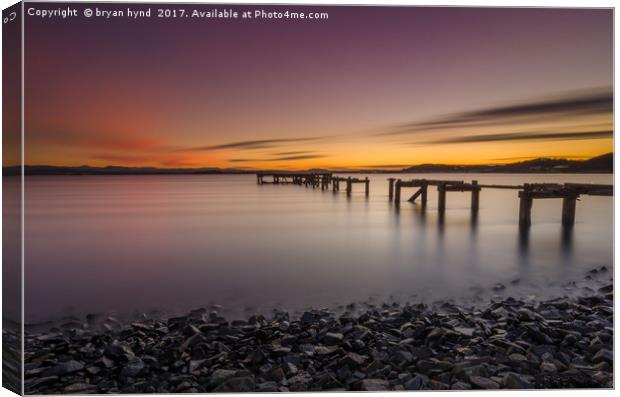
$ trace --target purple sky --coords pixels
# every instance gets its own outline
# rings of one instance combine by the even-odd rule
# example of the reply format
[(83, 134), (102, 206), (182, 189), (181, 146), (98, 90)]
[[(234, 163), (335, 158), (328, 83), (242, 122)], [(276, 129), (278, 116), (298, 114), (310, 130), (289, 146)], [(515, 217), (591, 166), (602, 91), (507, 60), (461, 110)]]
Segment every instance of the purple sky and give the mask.
[[(387, 138), (380, 135), (404, 125), (442, 118), (452, 114), (581, 95), (583, 90), (612, 87), (612, 58), (613, 18), (611, 10), (360, 7), (331, 7), (255, 6), (231, 7), (238, 10), (255, 8), (302, 11), (328, 11), (330, 19), (321, 21), (181, 19), (99, 19), (95, 18), (47, 19), (26, 16), (26, 162), (30, 164), (59, 164), (252, 167), (357, 166), (367, 163), (385, 165), (434, 159), (438, 162), (487, 162), (494, 158), (547, 155), (594, 155), (611, 150), (611, 136), (585, 139), (485, 142), (477, 144), (421, 144), (416, 134)], [(583, 117), (577, 114), (557, 115), (549, 123), (511, 122), (512, 130), (500, 122), (491, 129), (464, 128), (427, 132), (426, 138), (504, 132), (571, 132), (575, 124), (610, 130), (611, 112)], [(217, 6), (175, 4), (175, 8), (210, 10)], [(256, 140), (270, 141), (256, 147), (241, 144)], [(55, 4), (30, 4), (40, 9), (59, 7)], [(126, 9), (127, 5), (107, 5), (98, 8)], [(84, 6), (72, 4), (81, 12)]]

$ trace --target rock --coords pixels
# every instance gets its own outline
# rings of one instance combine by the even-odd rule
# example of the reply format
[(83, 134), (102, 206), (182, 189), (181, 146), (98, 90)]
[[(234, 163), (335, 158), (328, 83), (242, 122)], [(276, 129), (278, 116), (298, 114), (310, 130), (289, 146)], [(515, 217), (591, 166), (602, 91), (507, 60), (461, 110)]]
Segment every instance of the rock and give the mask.
[(448, 390), (450, 389), (450, 385), (447, 384), (433, 379), (432, 378), (429, 382), (429, 387), (433, 390)]
[(540, 366), (540, 370), (544, 373), (549, 373), (553, 374), (558, 372), (558, 370), (555, 364), (550, 362), (544, 361), (543, 361)]
[(254, 378), (249, 376), (244, 377), (237, 377), (229, 378), (214, 389), (213, 392), (218, 393), (225, 393), (236, 392), (234, 393), (243, 392), (251, 392), (255, 390), (255, 385)]
[(352, 368), (360, 366), (364, 364), (364, 363), (368, 358), (367, 356), (363, 356), (352, 352), (348, 352), (340, 361), (341, 365), (347, 365)]
[(594, 356), (592, 360), (595, 363), (606, 362), (610, 364), (613, 364), (613, 358), (614, 360), (613, 353), (612, 351), (603, 348), (598, 351)]
[(475, 328), (463, 327), (454, 327), (454, 331), (460, 334), (468, 337), (472, 337), (475, 331)]
[(138, 376), (146, 367), (144, 362), (138, 357), (132, 357), (128, 362), (122, 370), (121, 372), (121, 376), (129, 377), (134, 378)]
[(202, 366), (204, 362), (208, 360), (204, 359), (201, 359), (203, 360), (190, 360), (189, 364), (188, 365), (188, 370), (190, 373), (193, 372)]
[(318, 355), (329, 355), (334, 353), (339, 349), (335, 346), (316, 346), (315, 349), (315, 353)]
[(408, 390), (421, 390), (428, 382), (429, 381), (427, 377), (419, 375), (415, 375), (415, 376), (404, 384), (405, 389)]
[[(162, 320), (144, 315), (132, 322), (109, 321), (110, 327), (102, 329), (100, 320), (84, 327), (74, 318), (61, 319), (62, 326), (45, 330), (39, 324), (26, 331), (25, 362), (25, 393), (30, 395), (73, 393), (119, 394), (124, 393), (285, 392), (332, 390), (366, 390), (371, 391), (437, 389), (465, 390), (470, 389), (596, 388), (613, 386), (613, 306), (610, 280), (601, 292), (580, 290), (580, 283), (572, 289), (573, 297), (542, 300), (531, 296), (522, 300), (494, 295), (492, 302), (466, 307), (445, 300), (428, 305), (370, 301), (347, 312), (337, 314), (324, 309), (305, 312), (292, 322), (287, 312), (277, 311), (268, 317), (256, 314), (245, 319), (228, 321), (218, 314), (208, 315), (205, 309), (194, 311), (187, 316)], [(591, 285), (604, 278), (601, 273)]]
[(284, 362), (284, 371), (288, 376), (294, 375), (298, 373), (298, 369), (296, 365), (290, 362), (286, 362), (285, 364)]
[(202, 333), (201, 332), (201, 330), (195, 326), (191, 324), (189, 324), (184, 328), (183, 333), (186, 336), (190, 336), (194, 335)]
[(531, 384), (519, 375), (511, 372), (509, 372), (504, 375), (502, 382), (502, 387), (509, 389), (529, 389), (533, 388), (532, 384)]
[(472, 389), (472, 387), (469, 383), (461, 382), (463, 381), (458, 381), (453, 384), (452, 384), (450, 388), (453, 390), (467, 390)]
[(256, 385), (256, 391), (259, 392), (270, 392), (270, 393), (274, 392), (278, 392), (278, 387), (277, 383), (270, 381), (268, 382), (261, 383)]
[(509, 360), (516, 363), (522, 363), (527, 361), (527, 357), (522, 354), (518, 353), (513, 353), (508, 356), (508, 358)]
[(218, 386), (227, 380), (235, 376), (236, 372), (236, 370), (217, 369), (212, 373), (210, 377), (209, 384), (212, 387)]
[(79, 382), (81, 383), (73, 383), (65, 387), (64, 386), (63, 392), (69, 394), (84, 394), (95, 393), (97, 390), (97, 386), (92, 384), (84, 383)]
[(113, 359), (128, 360), (133, 357), (134, 357), (134, 353), (132, 349), (128, 345), (124, 343), (119, 343), (118, 341), (114, 341), (113, 343), (106, 347), (104, 351), (104, 355), (108, 357)]
[(287, 380), (287, 384), (288, 383), (291, 391), (306, 391), (312, 382), (312, 378), (309, 374), (305, 373), (301, 373)]
[(49, 371), (49, 375), (53, 375), (62, 376), (74, 373), (80, 371), (84, 370), (85, 365), (81, 362), (74, 360), (68, 360), (68, 361), (60, 363), (54, 367)]
[(470, 379), (471, 384), (477, 388), (482, 389), (499, 389), (500, 385), (496, 382), (488, 378), (479, 376), (471, 376)]
[(344, 337), (343, 334), (339, 333), (326, 333), (326, 334), (323, 338), (323, 343), (328, 346), (333, 346), (338, 345), (342, 342)]
[(282, 367), (278, 367), (272, 372), (272, 376), (275, 380), (280, 381), (284, 379), (286, 375), (284, 370)]
[(365, 379), (361, 381), (360, 390), (363, 391), (384, 391), (389, 390), (389, 381), (382, 379)]
[(315, 316), (313, 313), (309, 312), (304, 312), (300, 318), (300, 321), (303, 323), (307, 324), (311, 323), (315, 320)]

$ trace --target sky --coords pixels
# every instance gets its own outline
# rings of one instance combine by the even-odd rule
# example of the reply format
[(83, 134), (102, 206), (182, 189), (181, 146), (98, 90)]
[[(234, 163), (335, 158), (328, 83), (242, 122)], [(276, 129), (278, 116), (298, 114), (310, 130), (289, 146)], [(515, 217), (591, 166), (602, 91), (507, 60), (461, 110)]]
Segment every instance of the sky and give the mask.
[[(110, 19), (77, 17), (64, 19), (25, 17), (25, 164), (56, 165), (254, 168), (258, 169), (355, 168), (392, 168), (425, 163), (470, 164), (520, 161), (536, 157), (587, 158), (613, 151), (612, 10), (478, 8), (237, 6), (236, 10), (252, 9), (329, 12), (328, 20), (232, 20), (184, 18)], [(217, 6), (187, 5), (205, 12)], [(39, 5), (40, 10), (57, 8), (59, 4)], [(111, 4), (99, 8), (127, 8)]]

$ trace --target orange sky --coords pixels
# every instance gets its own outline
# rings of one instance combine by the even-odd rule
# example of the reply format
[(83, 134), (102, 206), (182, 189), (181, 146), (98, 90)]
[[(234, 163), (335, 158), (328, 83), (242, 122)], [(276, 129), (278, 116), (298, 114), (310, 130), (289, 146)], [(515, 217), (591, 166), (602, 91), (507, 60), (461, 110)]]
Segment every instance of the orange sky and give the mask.
[(134, 22), (121, 18), (109, 21), (72, 19), (59, 22), (27, 17), (25, 67), (25, 163), (56, 165), (257, 168), (277, 169), (402, 167), (422, 163), (470, 164), (512, 162), (534, 157), (591, 157), (612, 151), (612, 46), (613, 16), (611, 10), (533, 9), (326, 7), (330, 13), (329, 21), (293, 23), (216, 21), (169, 24), (153, 20)]

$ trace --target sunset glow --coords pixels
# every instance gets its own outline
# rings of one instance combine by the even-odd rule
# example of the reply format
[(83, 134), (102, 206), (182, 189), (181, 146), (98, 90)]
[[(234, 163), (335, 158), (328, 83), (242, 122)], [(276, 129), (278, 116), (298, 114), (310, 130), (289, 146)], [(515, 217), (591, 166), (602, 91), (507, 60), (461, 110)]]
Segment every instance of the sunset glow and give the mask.
[(467, 164), (508, 162), (537, 157), (589, 158), (612, 151), (612, 10), (313, 7), (330, 13), (328, 21), (189, 21), (59, 20), (26, 17), (25, 92), (26, 165), (60, 165), (248, 168), (252, 169), (363, 168), (387, 169), (425, 163)]

